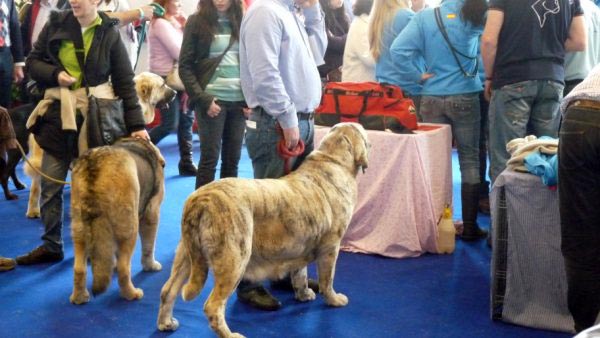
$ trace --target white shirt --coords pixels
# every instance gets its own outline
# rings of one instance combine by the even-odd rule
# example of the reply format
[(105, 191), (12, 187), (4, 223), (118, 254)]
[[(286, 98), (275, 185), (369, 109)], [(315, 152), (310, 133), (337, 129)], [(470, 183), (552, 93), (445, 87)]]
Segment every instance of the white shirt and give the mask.
[(347, 82), (360, 82), (375, 81), (375, 63), (369, 50), (368, 31), (368, 14), (362, 14), (353, 20), (348, 33), (344, 52), (342, 70), (342, 81)]
[[(119, 28), (121, 38), (126, 48), (130, 61), (132, 68), (135, 68), (137, 56), (138, 46), (137, 33), (136, 33), (132, 24), (128, 24), (124, 26)], [(130, 10), (130, 6), (127, 0), (112, 0), (107, 5), (105, 1), (101, 1), (98, 7), (98, 11), (123, 12)]]

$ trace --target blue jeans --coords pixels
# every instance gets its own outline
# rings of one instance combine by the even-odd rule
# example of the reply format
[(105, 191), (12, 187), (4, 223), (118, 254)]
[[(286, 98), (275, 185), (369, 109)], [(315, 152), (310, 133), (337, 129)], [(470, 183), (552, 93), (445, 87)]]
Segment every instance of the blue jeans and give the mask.
[(575, 328), (578, 332), (594, 325), (595, 320), (600, 311), (600, 248), (598, 244), (600, 240), (600, 156), (600, 108), (594, 109), (572, 106), (567, 111), (560, 130), (558, 184), (561, 230), (561, 248), (565, 261), (568, 290), (568, 307), (575, 321)]
[(182, 111), (181, 102), (183, 92), (178, 92), (176, 98), (170, 103), (168, 108), (160, 110), (161, 118), (161, 123), (149, 131), (150, 138), (153, 143), (157, 144), (177, 127), (177, 134), (178, 144), (181, 151), (186, 142), (192, 142), (192, 129), (194, 118), (194, 111), (190, 109), (186, 111)]
[[(44, 247), (50, 251), (58, 253), (63, 251), (62, 228), (64, 216), (63, 205), (63, 195), (64, 185), (59, 183), (54, 182), (42, 177), (41, 182), (41, 196), (40, 207), (41, 219), (45, 229), (42, 238)], [(51, 177), (61, 180), (65, 180), (69, 169), (70, 161), (57, 158), (47, 152), (44, 151), (40, 170)]]
[(13, 79), (13, 60), (10, 48), (6, 47), (0, 49), (0, 105), (8, 109), (11, 102), (11, 91)]
[(245, 119), (242, 109), (246, 104), (243, 102), (233, 102), (219, 101), (218, 103), (221, 108), (220, 114), (215, 117), (210, 117), (205, 111), (197, 112), (198, 126), (198, 133), (200, 140), (200, 159), (196, 179), (196, 189), (214, 180), (217, 163), (221, 156), (220, 178), (237, 177), (238, 173), (238, 164), (241, 157), (241, 151), (245, 128)]
[(470, 94), (465, 94), (445, 96), (422, 96), (421, 101), (420, 114), (424, 122), (450, 124), (457, 147), (462, 183), (469, 184), (480, 184), (479, 165), (480, 120), (481, 118), (480, 112), (479, 93), (472, 93)]
[[(285, 175), (284, 166), (284, 162), (277, 152), (277, 144), (282, 136), (276, 131), (276, 120), (265, 112), (260, 108), (254, 108), (246, 128), (246, 144), (249, 155), (252, 161), (255, 178), (278, 178)], [(296, 169), (314, 148), (314, 120), (299, 120), (300, 139), (304, 140), (305, 146), (305, 152), (296, 158), (291, 165), (292, 170)], [(253, 121), (256, 125), (252, 126)]]
[(504, 86), (502, 88), (493, 90), (489, 110), (489, 140), (490, 162), (490, 177), (493, 183), (505, 168), (510, 155), (506, 149), (506, 144), (513, 139), (520, 138), (528, 135), (557, 137), (559, 121), (559, 107), (562, 99), (563, 85), (553, 81), (532, 80), (520, 82)]

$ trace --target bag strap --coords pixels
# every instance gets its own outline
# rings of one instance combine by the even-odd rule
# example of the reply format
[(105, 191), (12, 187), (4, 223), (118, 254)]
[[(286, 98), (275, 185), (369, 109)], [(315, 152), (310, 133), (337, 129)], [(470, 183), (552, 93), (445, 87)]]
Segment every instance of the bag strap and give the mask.
[[(476, 56), (473, 57), (462, 53), (453, 46), (450, 41), (446, 30), (442, 20), (440, 7), (436, 7), (434, 10), (437, 25), (444, 39), (448, 45), (456, 62), (464, 76), (471, 78), (477, 76), (479, 65), (479, 58)], [(474, 72), (470, 73), (465, 70), (459, 60), (457, 54), (470, 60), (475, 60), (475, 68)]]
[(89, 89), (87, 79), (85, 73), (85, 50), (83, 44), (83, 38), (81, 34), (78, 34), (78, 37), (73, 41), (75, 49), (75, 53), (79, 64), (81, 73), (83, 78), (82, 83), (85, 87), (86, 91), (86, 95), (89, 96)]
[[(336, 114), (342, 116), (344, 115), (341, 111), (340, 107), (339, 96), (342, 95), (346, 94), (346, 90), (340, 89), (335, 89), (335, 88), (330, 90), (333, 96), (335, 104)], [(370, 91), (365, 91), (359, 92), (361, 93), (356, 96), (362, 96), (363, 98), (362, 105), (360, 110), (358, 114), (359, 116), (361, 115), (366, 111), (367, 107), (368, 99), (371, 95), (373, 91), (374, 90), (368, 90)]]

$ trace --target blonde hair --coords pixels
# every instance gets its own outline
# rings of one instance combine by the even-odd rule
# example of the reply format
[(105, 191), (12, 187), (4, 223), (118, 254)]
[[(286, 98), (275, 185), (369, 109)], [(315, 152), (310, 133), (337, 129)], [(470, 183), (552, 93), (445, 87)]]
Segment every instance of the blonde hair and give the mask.
[(383, 42), (384, 29), (391, 29), (391, 22), (394, 18), (398, 10), (403, 9), (410, 8), (410, 0), (374, 0), (373, 7), (370, 16), (369, 29), (368, 33), (369, 37), (370, 51), (375, 61), (378, 61), (384, 47)]

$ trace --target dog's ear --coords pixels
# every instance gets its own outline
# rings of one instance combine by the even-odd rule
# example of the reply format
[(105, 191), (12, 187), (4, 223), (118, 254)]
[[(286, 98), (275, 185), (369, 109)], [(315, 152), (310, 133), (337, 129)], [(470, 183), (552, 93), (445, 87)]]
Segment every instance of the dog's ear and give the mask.
[(363, 174), (368, 167), (368, 156), (370, 148), (370, 144), (368, 140), (367, 135), (363, 127), (357, 124), (351, 124), (352, 133), (351, 134), (351, 143), (353, 147), (355, 164), (358, 167), (362, 168)]
[(138, 94), (140, 99), (146, 102), (148, 102), (151, 100), (150, 99), (152, 88), (151, 84), (150, 84), (146, 82), (143, 82), (139, 84), (139, 92)]

